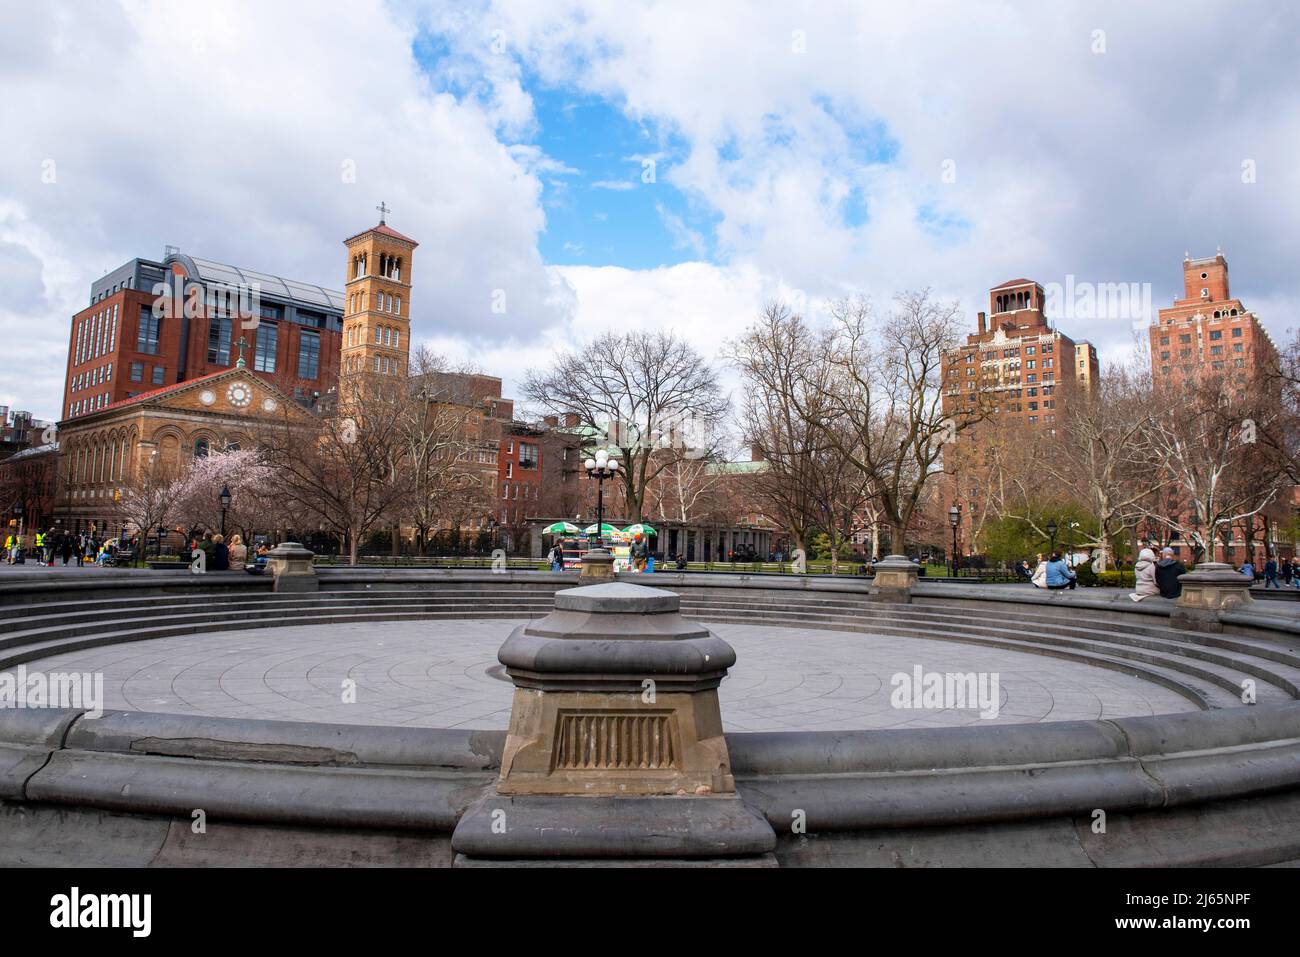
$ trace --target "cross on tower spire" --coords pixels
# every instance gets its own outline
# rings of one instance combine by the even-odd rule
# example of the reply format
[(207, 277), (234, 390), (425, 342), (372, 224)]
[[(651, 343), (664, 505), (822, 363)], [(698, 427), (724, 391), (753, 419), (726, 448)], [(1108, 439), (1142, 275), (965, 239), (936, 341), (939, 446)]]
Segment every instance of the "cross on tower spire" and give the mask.
[(391, 209), (382, 201), (376, 208), (381, 214), (380, 225), (385, 225), (386, 213)]
[(236, 368), (242, 369), (246, 368), (246, 362), (244, 358), (244, 349), (247, 344), (243, 335), (242, 334), (237, 343), (239, 351), (238, 359), (236, 364)]

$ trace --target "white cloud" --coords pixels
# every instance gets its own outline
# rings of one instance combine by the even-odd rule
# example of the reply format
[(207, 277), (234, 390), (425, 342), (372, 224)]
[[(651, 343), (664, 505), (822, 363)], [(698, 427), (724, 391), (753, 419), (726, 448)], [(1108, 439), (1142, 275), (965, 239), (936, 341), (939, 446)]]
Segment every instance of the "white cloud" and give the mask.
[[(797, 10), (729, 1), (681, 6), (612, 3), (502, 2), (331, 6), (327, 16), (290, 3), (183, 5), (140, 2), (21, 5), (9, 15), (0, 43), (0, 119), (11, 136), (0, 156), (0, 278), (13, 294), (0, 298), (0, 383), (38, 413), (51, 413), (61, 391), (69, 316), (83, 304), (92, 278), (136, 255), (157, 256), (166, 241), (206, 256), (335, 286), (341, 285), (343, 237), (368, 224), (379, 199), (392, 205), (391, 224), (423, 242), (415, 261), (416, 335), (461, 352), (510, 381), (551, 344), (572, 342), (602, 329), (672, 322), (708, 350), (721, 329), (734, 336), (773, 290), (800, 291), (812, 300), (862, 289), (884, 304), (895, 290), (927, 286), (975, 311), (986, 307), (986, 289), (1010, 277), (1154, 283), (1157, 308), (1178, 290), (1183, 249), (1204, 255), (1220, 244), (1233, 265), (1233, 288), (1280, 338), (1300, 308), (1293, 267), (1300, 254), (1300, 88), (1292, 75), (1300, 12), (1262, 3), (1199, 7), (1191, 18), (1182, 4), (875, 5), (820, 3)], [(546, 223), (541, 181), (554, 184), (546, 205), (564, 205), (576, 170), (527, 142), (538, 127), (529, 88), (536, 81), (577, 97), (601, 96), (659, 137), (662, 148), (623, 160), (655, 159), (658, 188), (679, 190), (716, 225), (702, 235), (661, 203), (661, 220), (681, 249), (720, 260), (655, 270), (544, 266), (536, 242)], [(1128, 347), (1127, 324), (1079, 321), (1063, 330), (1093, 339), (1108, 357)], [(430, 76), (410, 55), (422, 29), (437, 34), (441, 58)], [(339, 181), (343, 161), (356, 161), (357, 184)], [(507, 291), (506, 314), (490, 311), (495, 289)], [(1106, 29), (1106, 54), (1091, 52), (1096, 28)], [(56, 161), (57, 182), (41, 183), (44, 160)], [(1242, 160), (1254, 161), (1258, 181), (1242, 183)], [(866, 218), (845, 217), (848, 200), (859, 201)], [(598, 190), (634, 186), (615, 179), (589, 184)]]
[[(0, 67), (8, 94), (0, 99), (0, 122), (12, 132), (0, 157), (0, 268), (23, 297), (0, 297), (0, 383), (36, 414), (56, 415), (62, 392), (70, 316), (87, 304), (91, 280), (135, 256), (158, 258), (167, 242), (200, 256), (338, 288), (343, 287), (344, 238), (377, 221), (376, 203), (389, 203), (389, 224), (422, 242), (414, 258), (416, 334), (445, 330), (473, 339), (533, 335), (565, 317), (567, 293), (544, 267), (536, 243), (544, 224), (539, 176), (573, 172), (529, 148), (511, 150), (498, 137), (502, 118), (473, 97), (457, 98), (431, 90), (410, 53), (415, 28), (371, 4), (343, 4), (311, 16), (295, 5), (234, 0), (209, 6), (165, 3), (25, 4), (9, 7), (0, 46)], [(510, 311), (500, 316), (490, 308), (494, 290), (506, 290)], [(356, 170), (355, 183), (344, 180), (345, 162)]]

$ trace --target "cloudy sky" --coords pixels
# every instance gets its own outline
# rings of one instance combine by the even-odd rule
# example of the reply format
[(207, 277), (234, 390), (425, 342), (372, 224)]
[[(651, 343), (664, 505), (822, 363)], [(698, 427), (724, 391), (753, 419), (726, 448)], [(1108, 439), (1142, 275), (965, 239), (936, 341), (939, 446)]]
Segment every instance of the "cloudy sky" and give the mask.
[[(342, 288), (345, 237), (374, 223), (385, 200), (391, 225), (421, 242), (414, 264), (415, 337), (512, 383), (556, 348), (610, 329), (674, 327), (711, 355), (750, 322), (766, 299), (783, 296), (815, 318), (825, 298), (861, 291), (885, 306), (897, 291), (927, 286), (967, 308), (972, 326), (991, 286), (1020, 275), (1046, 282), (1150, 283), (1156, 309), (1181, 289), (1181, 257), (1226, 253), (1234, 290), (1281, 341), (1300, 307), (1300, 7), (1287, 3), (818, 2), (805, 11), (783, 3), (349, 2), (0, 0), (0, 130), (0, 403), (55, 418), (62, 393), (71, 314), (86, 306), (90, 281), (135, 256), (159, 258), (166, 243), (205, 258)], [(1098, 342), (1105, 360), (1126, 354), (1134, 317), (1059, 317), (1063, 331)]]

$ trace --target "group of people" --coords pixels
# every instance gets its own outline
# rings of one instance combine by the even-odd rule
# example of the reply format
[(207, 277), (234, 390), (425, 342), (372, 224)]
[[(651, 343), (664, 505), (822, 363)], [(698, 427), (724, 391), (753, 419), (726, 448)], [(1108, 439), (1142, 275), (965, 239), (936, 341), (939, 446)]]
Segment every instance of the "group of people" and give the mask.
[[(1135, 590), (1129, 596), (1136, 602), (1155, 595), (1173, 599), (1181, 595), (1180, 577), (1188, 570), (1174, 555), (1172, 548), (1164, 547), (1158, 560), (1153, 549), (1143, 548), (1134, 564)], [(1031, 570), (1028, 562), (1022, 560), (1016, 567), (1017, 578), (1030, 582), (1036, 587), (1054, 590), (1077, 588), (1077, 573), (1057, 550), (1047, 557), (1042, 554), (1037, 555), (1037, 566)], [(1300, 588), (1300, 565), (1293, 572)], [(1253, 576), (1253, 568), (1249, 573)]]
[[(59, 558), (65, 566), (75, 558), (78, 566), (93, 563), (102, 565), (122, 550), (134, 548), (136, 539), (101, 538), (91, 532), (73, 533), (51, 528), (36, 531), (32, 537), (33, 557), (39, 565), (54, 566)], [(6, 535), (4, 546), (6, 563), (13, 564), (26, 560), (27, 555), (24, 544), (18, 535), (11, 532)]]
[(1036, 566), (1031, 570), (1028, 562), (1023, 560), (1017, 564), (1015, 569), (1017, 577), (1031, 583), (1036, 587), (1055, 590), (1076, 588), (1077, 574), (1058, 551), (1053, 551), (1049, 556), (1039, 553), (1036, 557)]
[[(1289, 587), (1300, 589), (1300, 560), (1293, 563), (1292, 559), (1285, 558), (1279, 563), (1276, 559), (1269, 557), (1263, 567), (1264, 588), (1273, 587), (1280, 590), (1283, 582)], [(1256, 576), (1253, 564), (1248, 561), (1241, 568), (1242, 573), (1250, 576), (1253, 580)]]
[(1180, 597), (1182, 588), (1179, 577), (1187, 572), (1185, 565), (1175, 557), (1172, 548), (1164, 547), (1161, 551), (1161, 556), (1158, 560), (1153, 550), (1149, 548), (1142, 549), (1134, 566), (1135, 578), (1135, 590), (1129, 597), (1135, 601), (1140, 601), (1147, 597), (1158, 595), (1165, 598), (1174, 599)]
[[(197, 549), (205, 553), (205, 566), (207, 571), (236, 571), (245, 570), (249, 560), (249, 549), (244, 543), (241, 535), (237, 534), (232, 535), (227, 545), (224, 535), (205, 532), (202, 536), (191, 541), (190, 546), (191, 553)], [(261, 565), (269, 551), (268, 545), (264, 541), (256, 547), (253, 560), (255, 564)]]
[[(630, 555), (632, 566), (631, 571), (639, 573), (654, 573), (655, 554), (649, 549), (648, 540), (639, 533), (634, 536), (630, 550)], [(562, 542), (557, 541), (548, 554), (547, 559), (552, 571), (563, 571), (565, 554)], [(678, 566), (684, 568), (684, 563)]]

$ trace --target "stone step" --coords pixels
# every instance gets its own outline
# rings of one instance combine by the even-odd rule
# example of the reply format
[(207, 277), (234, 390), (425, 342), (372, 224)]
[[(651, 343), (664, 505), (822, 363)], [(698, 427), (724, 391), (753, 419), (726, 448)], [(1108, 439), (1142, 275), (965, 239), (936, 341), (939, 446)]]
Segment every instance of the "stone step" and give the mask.
[[(280, 601), (247, 603), (232, 602), (188, 603), (159, 603), (155, 601), (111, 609), (81, 610), (47, 614), (38, 614), (8, 619), (0, 633), (12, 636), (42, 627), (118, 620), (147, 613), (154, 618), (162, 615), (187, 614), (197, 606), (206, 609), (199, 615), (210, 618), (222, 614), (283, 616), (299, 612), (310, 613), (315, 610), (339, 607), (432, 608), (454, 607), (473, 610), (486, 604), (480, 599), (457, 596), (433, 597), (409, 595), (396, 599), (383, 599), (303, 596), (299, 595), (283, 595)], [(551, 609), (554, 601), (550, 597), (516, 596), (505, 602), (497, 602), (485, 607), (519, 607), (531, 612), (537, 608)], [(4, 639), (0, 639), (0, 647), (4, 646)]]
[[(1265, 659), (1280, 666), (1271, 670), (1293, 682), (1292, 694), (1300, 698), (1300, 655), (1262, 641), (1227, 636), (1185, 632), (1175, 629), (1146, 626), (1130, 629), (1126, 624), (1123, 631), (1116, 631), (1117, 623), (1110, 620), (1097, 620), (1089, 626), (1084, 620), (1072, 618), (1067, 621), (1051, 616), (1035, 615), (1016, 619), (1018, 628), (1031, 624), (1038, 626), (1035, 630), (1043, 634), (1047, 628), (1057, 630), (1061, 634), (1180, 654), (1230, 666), (1234, 660), (1199, 648), (1214, 648), (1241, 656)], [(857, 615), (857, 620), (881, 622), (906, 621), (950, 623), (973, 627), (997, 627), (990, 624), (991, 618), (939, 609), (935, 606), (883, 606), (876, 604)], [(726, 606), (690, 601), (683, 606), (720, 612), (731, 610)], [(818, 613), (787, 605), (785, 613), (803, 620)], [(1151, 638), (1133, 637), (1134, 631)]]
[[(868, 634), (887, 627), (890, 632), (1028, 650), (1091, 661), (1103, 660), (1122, 670), (1144, 666), (1159, 674), (1180, 673), (1183, 684), (1208, 704), (1227, 706), (1222, 692), (1228, 692), (1230, 703), (1238, 703), (1242, 676), (1260, 679), (1259, 699), (1262, 704), (1297, 695), (1294, 669), (1277, 661), (1246, 660), (1175, 644), (1175, 640), (1141, 640), (1113, 631), (1099, 632), (1040, 615), (1041, 628), (1026, 629), (1027, 621), (1008, 628), (989, 624), (986, 617), (942, 612), (930, 606), (871, 606), (850, 617), (822, 605), (811, 611), (801, 601), (738, 613), (732, 601), (716, 605), (698, 600), (683, 601), (691, 617), (750, 624), (759, 621), (851, 630)], [(482, 597), (402, 589), (378, 592), (363, 590), (341, 594), (277, 596), (270, 603), (262, 593), (207, 602), (204, 612), (191, 611), (203, 596), (168, 596), (168, 605), (137, 601), (130, 610), (143, 617), (123, 617), (128, 609), (116, 608), (107, 631), (97, 628), (107, 608), (68, 614), (31, 618), (26, 622), (37, 627), (9, 629), (0, 647), (11, 651), (2, 660), (11, 664), (112, 642), (258, 626), (281, 627), (301, 624), (467, 617), (517, 618), (538, 617), (550, 611), (551, 598), (500, 588), (500, 598), (489, 603)], [(159, 615), (167, 616), (166, 625), (158, 625)]]
[[(1094, 644), (1083, 639), (1062, 639), (1021, 629), (999, 629), (988, 626), (940, 627), (937, 623), (876, 621), (869, 627), (831, 618), (814, 622), (806, 615), (800, 623), (833, 629), (837, 628), (868, 634), (885, 633), (1013, 647), (1005, 642), (1033, 648), (1074, 648), (1118, 661), (1130, 661), (1151, 664), (1187, 675), (1204, 684), (1226, 691), (1239, 701), (1242, 677), (1257, 678), (1256, 696), (1259, 703), (1282, 703), (1296, 696), (1282, 686), (1290, 684), (1266, 669), (1251, 664), (1242, 669), (1232, 663), (1225, 665), (1198, 665), (1174, 656), (1108, 646), (1103, 643)], [(688, 613), (703, 620), (718, 620), (723, 613), (705, 611)], [(727, 619), (752, 624), (754, 616), (749, 614), (743, 618)]]
[[(1194, 676), (1239, 696), (1242, 690), (1241, 681), (1246, 677), (1257, 679), (1257, 699), (1281, 702), (1300, 697), (1299, 674), (1290, 668), (1287, 674), (1279, 674), (1279, 666), (1255, 660), (1244, 660), (1230, 656), (1202, 653), (1198, 664), (1187, 661), (1187, 649), (1177, 648), (1163, 651), (1159, 648), (1131, 647), (1121, 642), (1100, 638), (1093, 640), (1084, 633), (1078, 637), (1063, 637), (1037, 629), (1001, 627), (984, 623), (943, 621), (935, 616), (874, 617), (869, 626), (863, 622), (851, 623), (834, 617), (803, 614), (798, 616), (798, 623), (865, 633), (905, 634), (923, 637), (958, 634), (972, 638), (993, 638), (1005, 640), (1028, 640), (1036, 643), (1083, 649), (1119, 658), (1162, 665)], [(707, 621), (728, 612), (700, 607), (688, 613)], [(751, 613), (744, 620), (752, 624), (758, 615)]]
[[(1240, 701), (1215, 684), (1197, 681), (1175, 670), (1157, 666), (1142, 665), (1105, 656), (1067, 650), (1050, 646), (1036, 646), (1031, 642), (1000, 640), (974, 640), (962, 633), (940, 634), (916, 632), (916, 636), (979, 644), (1005, 649), (1045, 655), (1111, 669), (1158, 684), (1183, 696), (1204, 710), (1240, 706)], [(746, 617), (711, 617), (703, 620), (741, 624), (751, 623)]]
[[(1260, 675), (1250, 670), (1262, 668), (1284, 680), (1283, 686), (1291, 696), (1300, 698), (1300, 656), (1279, 648), (1223, 636), (1205, 636), (1217, 640), (1191, 643), (1185, 639), (1186, 633), (1174, 629), (1142, 628), (1143, 635), (1133, 636), (1128, 628), (1118, 632), (1114, 621), (1098, 622), (1099, 627), (1086, 627), (1074, 621), (1066, 622), (1045, 616), (1033, 616), (1018, 620), (1016, 630), (1037, 634), (1050, 634), (1060, 637), (1077, 637), (1093, 642), (1102, 642), (1184, 656), (1227, 667), (1245, 666), (1248, 674)], [(926, 609), (922, 611), (872, 613), (875, 621), (899, 620), (921, 622), (949, 623), (976, 629), (997, 627), (984, 618), (972, 620), (971, 616)]]

